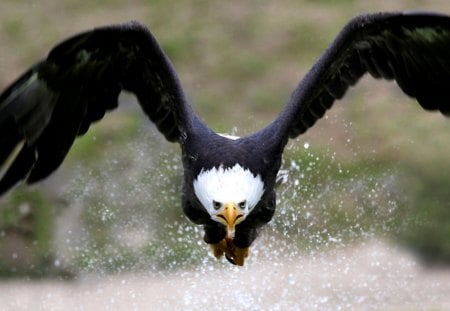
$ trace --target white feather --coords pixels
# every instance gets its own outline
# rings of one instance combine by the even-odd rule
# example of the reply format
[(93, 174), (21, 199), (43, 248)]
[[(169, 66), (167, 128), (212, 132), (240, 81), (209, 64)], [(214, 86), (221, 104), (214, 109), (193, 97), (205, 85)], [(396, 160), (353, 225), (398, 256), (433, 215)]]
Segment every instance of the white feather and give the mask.
[(233, 140), (236, 140), (240, 138), (241, 137), (229, 134), (222, 133), (218, 133), (218, 135), (219, 135), (226, 138)]

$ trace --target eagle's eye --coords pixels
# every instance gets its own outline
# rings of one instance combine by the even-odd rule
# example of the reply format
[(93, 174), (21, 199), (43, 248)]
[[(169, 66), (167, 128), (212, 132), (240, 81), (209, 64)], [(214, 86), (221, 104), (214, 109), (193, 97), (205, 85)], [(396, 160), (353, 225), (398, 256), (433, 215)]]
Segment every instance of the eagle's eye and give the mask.
[(214, 200), (213, 203), (213, 207), (215, 210), (219, 210), (222, 206), (222, 203), (219, 202)]
[(242, 210), (245, 209), (246, 205), (246, 201), (245, 200), (238, 203), (238, 207)]

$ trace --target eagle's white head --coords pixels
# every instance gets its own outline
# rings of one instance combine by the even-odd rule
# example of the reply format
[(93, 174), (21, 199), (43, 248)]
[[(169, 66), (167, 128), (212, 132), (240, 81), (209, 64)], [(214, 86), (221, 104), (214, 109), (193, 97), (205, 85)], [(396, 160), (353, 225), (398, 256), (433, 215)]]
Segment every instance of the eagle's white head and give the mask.
[(255, 175), (251, 172), (237, 164), (229, 169), (222, 166), (208, 170), (202, 170), (194, 181), (194, 190), (197, 197), (201, 203), (210, 215), (213, 220), (225, 225), (227, 229), (227, 238), (234, 239), (235, 226), (244, 220), (257, 204), (260, 200), (264, 191), (264, 184), (260, 175)]

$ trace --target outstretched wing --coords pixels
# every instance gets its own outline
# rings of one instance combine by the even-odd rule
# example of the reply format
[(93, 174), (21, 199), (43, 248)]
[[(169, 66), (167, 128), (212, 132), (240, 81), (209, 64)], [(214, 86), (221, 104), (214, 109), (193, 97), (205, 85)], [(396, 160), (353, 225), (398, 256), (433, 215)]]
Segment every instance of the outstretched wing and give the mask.
[(194, 117), (190, 107), (186, 100), (173, 67), (153, 36), (145, 27), (137, 23), (130, 23), (124, 25), (105, 27), (80, 34), (63, 42), (51, 50), (47, 58), (34, 66), (0, 95), (0, 168), (18, 146), (23, 145), (0, 182), (0, 194), (6, 191), (19, 181), (25, 179), (31, 183), (46, 177), (60, 165), (78, 135), (83, 135), (88, 129), (91, 123), (101, 119), (107, 111), (116, 108), (118, 104), (118, 95), (123, 89), (134, 93), (144, 111), (168, 141), (174, 142), (178, 140), (181, 131), (189, 120)]
[(287, 137), (293, 138), (305, 132), (331, 107), (336, 100), (342, 98), (349, 87), (353, 85), (368, 71), (374, 78), (394, 79), (405, 94), (417, 99), (420, 105), (427, 110), (438, 110), (445, 115), (450, 115), (450, 17), (442, 15), (423, 13), (380, 13), (359, 16), (353, 19), (347, 24), (334, 41), (297, 87), (287, 105), (272, 125)]

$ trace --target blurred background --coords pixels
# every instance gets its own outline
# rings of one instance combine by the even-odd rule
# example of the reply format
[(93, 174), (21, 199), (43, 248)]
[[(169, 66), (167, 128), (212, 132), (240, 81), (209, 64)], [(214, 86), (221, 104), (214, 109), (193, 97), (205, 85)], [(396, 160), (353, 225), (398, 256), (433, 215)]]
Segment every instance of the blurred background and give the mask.
[[(429, 267), (446, 267), (450, 262), (450, 164), (449, 158), (450, 122), (438, 114), (426, 113), (392, 83), (365, 77), (311, 130), (288, 145), (282, 169), (285, 182), (278, 187), (278, 209), (273, 221), (263, 231), (247, 264), (251, 270), (259, 262), (271, 263), (274, 257), (290, 262), (323, 253), (339, 255), (375, 239), (414, 254), (414, 260)], [(83, 1), (67, 0), (0, 0), (0, 90), (4, 88), (35, 62), (44, 57), (55, 44), (75, 33), (98, 26), (137, 20), (149, 27), (173, 62), (188, 96), (198, 114), (216, 131), (242, 135), (261, 128), (273, 119), (287, 101), (293, 89), (348, 20), (357, 14), (377, 11), (408, 10), (426, 10), (450, 14), (450, 2), (442, 0), (403, 0), (395, 1), (319, 0), (198, 1), (120, 0)], [(209, 248), (202, 241), (202, 228), (189, 223), (180, 209), (181, 168), (179, 145), (168, 144), (141, 112), (132, 95), (122, 94), (120, 110), (110, 114), (77, 141), (60, 169), (48, 179), (32, 187), (19, 186), (0, 199), (0, 279), (52, 279), (73, 281), (92, 274), (104, 277), (131, 273), (141, 275), (181, 275), (187, 271), (197, 273), (199, 283), (205, 270), (222, 271), (230, 268), (226, 262), (217, 261), (209, 255)]]

